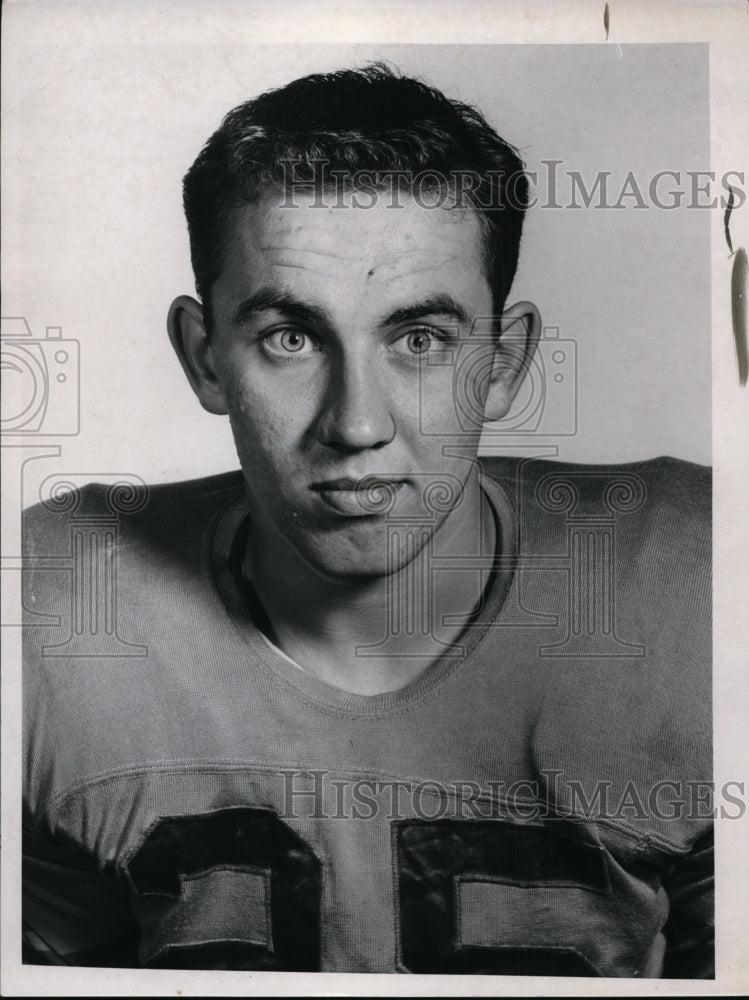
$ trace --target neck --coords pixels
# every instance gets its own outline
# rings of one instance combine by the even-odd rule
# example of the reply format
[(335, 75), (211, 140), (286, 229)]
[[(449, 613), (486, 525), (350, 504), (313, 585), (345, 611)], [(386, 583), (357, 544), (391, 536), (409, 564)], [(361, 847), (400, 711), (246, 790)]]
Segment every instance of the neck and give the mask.
[[(490, 570), (460, 565), (460, 558), (493, 557), (497, 543), (494, 515), (475, 474), (467, 483), (463, 502), (448, 514), (421, 550), (395, 573), (374, 577), (334, 580), (315, 572), (289, 544), (267, 544), (274, 540), (268, 531), (250, 531), (245, 560), (245, 573), (253, 585), (267, 620), (267, 636), (306, 671), (337, 687), (362, 694), (378, 694), (405, 686), (451, 648), (480, 604)], [(450, 569), (440, 567), (444, 560), (451, 560)]]

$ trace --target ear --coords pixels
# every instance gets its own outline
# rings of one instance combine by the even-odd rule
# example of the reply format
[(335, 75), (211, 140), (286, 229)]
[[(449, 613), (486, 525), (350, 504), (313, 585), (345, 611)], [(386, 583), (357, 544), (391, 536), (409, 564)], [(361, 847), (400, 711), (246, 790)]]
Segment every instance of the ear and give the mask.
[(501, 328), (485, 408), (485, 421), (498, 421), (507, 414), (529, 368), (540, 336), (542, 324), (540, 313), (534, 304), (522, 300), (502, 313)]
[(224, 414), (228, 413), (224, 394), (215, 369), (212, 346), (205, 326), (202, 305), (190, 296), (183, 295), (175, 299), (170, 308), (167, 320), (169, 337), (187, 377), (202, 406), (209, 412), (216, 414)]

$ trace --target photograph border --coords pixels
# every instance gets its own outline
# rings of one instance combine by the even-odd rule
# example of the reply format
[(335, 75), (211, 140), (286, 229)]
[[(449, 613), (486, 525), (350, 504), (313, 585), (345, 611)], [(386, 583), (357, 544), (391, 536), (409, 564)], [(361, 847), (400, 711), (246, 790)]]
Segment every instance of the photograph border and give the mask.
[[(138, 0), (126, 9), (124, 0), (104, 0), (98, 3), (53, 0), (32, 5), (16, 1), (5, 4), (3, 40), (3, 102), (12, 107), (19, 57), (30, 18), (56, 17), (62, 42), (70, 30), (116, 34), (149, 22), (157, 38), (167, 34), (176, 44), (215, 36), (236, 42), (251, 34), (253, 42), (375, 41), (386, 43), (604, 44), (707, 42), (710, 47), (711, 171), (749, 170), (747, 128), (749, 8), (744, 0), (675, 3), (665, 0), (600, 3), (578, 2), (463, 2), (457, 19), (455, 3), (413, 0), (386, 3), (350, 2), (345, 7), (318, 0), (289, 0), (283, 8), (264, 2), (178, 2), (171, 5)], [(664, 991), (660, 981), (549, 979), (542, 977), (457, 977), (374, 975), (256, 973), (29, 967), (20, 965), (20, 712), (19, 629), (0, 628), (4, 668), (2, 680), (2, 894), (0, 905), (2, 944), (2, 990), (5, 995), (305, 995), (321, 993), (363, 995), (494, 995), (498, 989), (520, 995), (653, 995)], [(749, 491), (749, 386), (742, 384), (736, 326), (741, 324), (741, 309), (736, 304), (736, 254), (749, 245), (749, 204), (729, 213), (711, 212), (714, 517), (714, 779), (716, 788), (730, 781), (746, 782), (749, 775), (749, 750), (745, 735), (749, 688), (744, 674), (749, 627), (745, 610), (749, 603), (749, 538), (741, 517)], [(741, 995), (749, 986), (749, 955), (745, 943), (749, 925), (749, 880), (748, 817), (733, 821), (716, 819), (716, 980), (668, 981), (667, 992), (680, 995)], [(3, 618), (7, 622), (20, 603), (19, 573), (3, 573)], [(20, 495), (19, 485), (3, 468), (4, 503)], [(14, 210), (13, 191), (3, 189), (3, 215)], [(9, 129), (2, 158), (12, 157), (15, 135)], [(6, 246), (4, 258), (11, 258), (15, 250)]]

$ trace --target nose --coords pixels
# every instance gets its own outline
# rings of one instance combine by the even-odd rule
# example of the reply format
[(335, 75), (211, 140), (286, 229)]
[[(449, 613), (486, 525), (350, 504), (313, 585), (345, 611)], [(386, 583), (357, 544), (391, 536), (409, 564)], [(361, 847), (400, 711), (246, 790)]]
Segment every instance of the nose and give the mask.
[(332, 370), (325, 401), (318, 423), (318, 438), (322, 444), (339, 451), (357, 451), (381, 447), (391, 442), (397, 432), (387, 389), (376, 373), (376, 362), (367, 354), (359, 357), (341, 357)]

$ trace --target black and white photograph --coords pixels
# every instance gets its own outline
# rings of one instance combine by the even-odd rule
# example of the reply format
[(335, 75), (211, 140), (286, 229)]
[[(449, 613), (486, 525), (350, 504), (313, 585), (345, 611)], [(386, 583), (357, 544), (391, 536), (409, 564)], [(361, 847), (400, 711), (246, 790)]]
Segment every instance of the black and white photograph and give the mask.
[(670, 993), (741, 994), (749, 983), (746, 714), (748, 425), (747, 252), (749, 245), (745, 4), (600, 4), (291, 4), (61, 0), (4, 7), (2, 403), (3, 515), (3, 976), (7, 995), (526, 994), (655, 995), (663, 978)]

